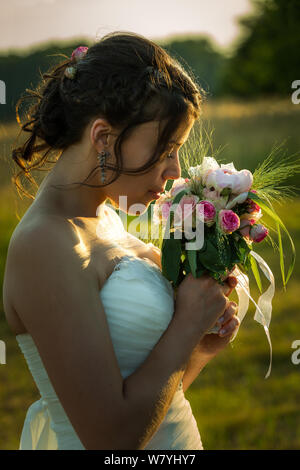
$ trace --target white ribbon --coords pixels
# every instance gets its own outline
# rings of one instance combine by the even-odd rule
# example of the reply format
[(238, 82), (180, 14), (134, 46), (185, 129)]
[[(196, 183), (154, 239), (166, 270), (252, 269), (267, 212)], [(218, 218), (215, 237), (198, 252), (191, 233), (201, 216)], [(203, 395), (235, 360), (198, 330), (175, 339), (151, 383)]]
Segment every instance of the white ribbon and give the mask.
[[(270, 284), (266, 291), (260, 295), (257, 303), (255, 302), (250, 293), (249, 283), (249, 279), (247, 275), (243, 273), (237, 268), (231, 274), (236, 277), (238, 282), (236, 288), (235, 287), (238, 297), (238, 309), (237, 316), (241, 323), (247, 312), (249, 305), (249, 299), (256, 307), (256, 312), (255, 310), (254, 320), (261, 324), (264, 328), (270, 347), (270, 359), (269, 368), (265, 377), (266, 379), (270, 376), (272, 364), (272, 346), (269, 331), (269, 327), (271, 319), (272, 307), (272, 301), (275, 291), (275, 283), (274, 276), (270, 268), (260, 255), (253, 251), (249, 253), (254, 257), (263, 273), (270, 283)], [(219, 329), (219, 326), (214, 326), (208, 333), (218, 333)], [(230, 340), (231, 343), (234, 340), (238, 332), (239, 328), (238, 327)]]
[[(238, 285), (235, 287), (239, 298), (239, 307), (237, 316), (238, 316), (241, 322), (247, 311), (250, 299), (256, 307), (254, 318), (254, 320), (261, 324), (264, 328), (270, 347), (270, 361), (269, 368), (265, 377), (266, 379), (270, 376), (272, 364), (272, 347), (269, 329), (271, 319), (272, 307), (272, 301), (275, 291), (275, 283), (274, 276), (270, 268), (260, 255), (253, 251), (249, 253), (254, 257), (263, 273), (270, 283), (270, 284), (266, 291), (260, 295), (257, 304), (250, 294), (249, 283), (248, 277), (236, 268), (239, 272), (237, 275), (238, 281)], [(237, 333), (238, 329), (237, 330), (230, 341), (233, 341)], [(248, 303), (247, 305), (245, 298), (248, 297)]]

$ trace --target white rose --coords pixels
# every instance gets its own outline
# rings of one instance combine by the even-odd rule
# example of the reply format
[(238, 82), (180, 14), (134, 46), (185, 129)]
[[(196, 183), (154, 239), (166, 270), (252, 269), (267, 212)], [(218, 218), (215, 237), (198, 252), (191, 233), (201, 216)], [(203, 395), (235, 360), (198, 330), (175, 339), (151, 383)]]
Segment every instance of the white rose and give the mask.
[(205, 185), (207, 176), (210, 172), (219, 168), (219, 165), (216, 160), (212, 157), (204, 157), (202, 162), (201, 164), (194, 167), (190, 167), (188, 171), (189, 175), (193, 178), (201, 178), (201, 181), (203, 185)]

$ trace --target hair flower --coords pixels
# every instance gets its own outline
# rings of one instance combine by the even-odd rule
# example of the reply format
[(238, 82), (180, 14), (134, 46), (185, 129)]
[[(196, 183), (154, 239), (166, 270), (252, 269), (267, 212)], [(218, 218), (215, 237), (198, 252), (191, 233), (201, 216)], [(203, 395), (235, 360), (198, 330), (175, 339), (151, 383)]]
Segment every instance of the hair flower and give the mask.
[(75, 62), (75, 64), (67, 67), (64, 72), (64, 75), (71, 80), (75, 78), (76, 72), (76, 68), (74, 65), (80, 60), (84, 57), (88, 50), (88, 47), (82, 46), (77, 47), (72, 53), (71, 57), (71, 61)]
[(77, 62), (84, 57), (88, 50), (88, 47), (83, 46), (79, 46), (73, 51), (71, 56), (71, 60), (75, 60)]
[(76, 74), (76, 70), (75, 67), (71, 66), (70, 66), (65, 69), (64, 74), (67, 78), (71, 79), (75, 79), (74, 78)]

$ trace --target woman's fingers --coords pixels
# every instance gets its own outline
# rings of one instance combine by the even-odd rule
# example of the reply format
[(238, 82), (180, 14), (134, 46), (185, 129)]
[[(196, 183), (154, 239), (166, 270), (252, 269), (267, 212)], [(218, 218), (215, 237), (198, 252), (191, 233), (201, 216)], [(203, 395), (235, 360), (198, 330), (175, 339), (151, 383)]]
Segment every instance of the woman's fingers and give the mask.
[(231, 320), (224, 325), (222, 325), (222, 327), (219, 332), (219, 334), (221, 337), (225, 337), (232, 334), (237, 327), (239, 327), (240, 323), (240, 321), (238, 317), (235, 316), (231, 318)]
[(234, 302), (229, 302), (227, 307), (223, 314), (217, 321), (218, 324), (223, 325), (229, 321), (235, 314), (237, 310), (237, 304)]
[(232, 288), (236, 287), (237, 283), (238, 282), (236, 277), (234, 276), (229, 276), (226, 281), (229, 285)]
[(229, 276), (224, 283), (224, 286), (222, 286), (223, 291), (225, 296), (229, 296), (232, 292), (235, 287), (236, 287), (237, 283), (238, 282), (236, 277), (234, 276)]

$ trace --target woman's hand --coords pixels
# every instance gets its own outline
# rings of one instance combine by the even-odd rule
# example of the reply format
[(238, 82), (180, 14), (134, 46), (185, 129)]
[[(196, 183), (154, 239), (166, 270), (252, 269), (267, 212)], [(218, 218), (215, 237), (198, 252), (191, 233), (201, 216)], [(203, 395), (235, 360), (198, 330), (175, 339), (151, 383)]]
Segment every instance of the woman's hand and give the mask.
[[(213, 357), (217, 355), (220, 351), (226, 347), (230, 340), (235, 330), (239, 327), (240, 323), (239, 319), (236, 316), (237, 306), (235, 302), (230, 302), (227, 308), (224, 313), (219, 319), (217, 323), (220, 325), (220, 330), (225, 329), (224, 335), (219, 332), (218, 334), (206, 334), (200, 341), (197, 346), (196, 350), (204, 355)], [(228, 285), (229, 289), (226, 294), (227, 298), (231, 293), (237, 283), (237, 279), (233, 276), (227, 278), (226, 282)]]

